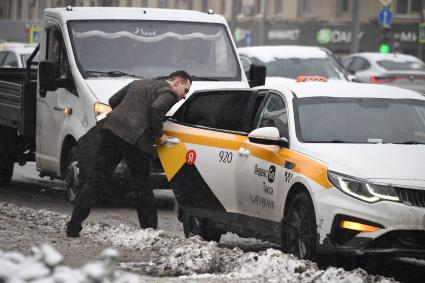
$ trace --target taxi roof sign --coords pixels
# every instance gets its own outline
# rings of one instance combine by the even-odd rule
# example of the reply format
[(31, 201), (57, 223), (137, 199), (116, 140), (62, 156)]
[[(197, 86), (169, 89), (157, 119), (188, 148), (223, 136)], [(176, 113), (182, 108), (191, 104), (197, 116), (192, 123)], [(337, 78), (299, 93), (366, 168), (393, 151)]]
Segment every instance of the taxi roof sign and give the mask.
[(329, 79), (323, 76), (298, 76), (296, 80), (296, 82), (306, 82), (310, 81), (327, 82), (328, 80)]

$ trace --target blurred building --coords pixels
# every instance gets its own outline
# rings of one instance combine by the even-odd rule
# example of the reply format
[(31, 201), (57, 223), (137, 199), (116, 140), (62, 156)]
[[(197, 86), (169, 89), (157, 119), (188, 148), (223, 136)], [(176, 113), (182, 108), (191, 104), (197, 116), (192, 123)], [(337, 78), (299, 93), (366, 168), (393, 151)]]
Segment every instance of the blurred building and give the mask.
[[(77, 6), (122, 6), (188, 9), (203, 11), (210, 9), (225, 16), (233, 29), (235, 40), (238, 46), (244, 46), (264, 44), (295, 44), (319, 46), (324, 46), (339, 54), (349, 54), (352, 39), (351, 32), (353, 9), (356, 2), (360, 5), (360, 20), (359, 47), (361, 51), (377, 51), (381, 39), (382, 29), (377, 20), (378, 13), (383, 7), (380, 0), (0, 0), (0, 41), (29, 41), (31, 32), (36, 28), (41, 28), (43, 11), (45, 7), (60, 7), (68, 5)], [(422, 10), (425, 9), (425, 0), (391, 0), (391, 7), (393, 19), (391, 26), (391, 33), (393, 49), (397, 49), (401, 52), (418, 55), (421, 48), (418, 41)]]

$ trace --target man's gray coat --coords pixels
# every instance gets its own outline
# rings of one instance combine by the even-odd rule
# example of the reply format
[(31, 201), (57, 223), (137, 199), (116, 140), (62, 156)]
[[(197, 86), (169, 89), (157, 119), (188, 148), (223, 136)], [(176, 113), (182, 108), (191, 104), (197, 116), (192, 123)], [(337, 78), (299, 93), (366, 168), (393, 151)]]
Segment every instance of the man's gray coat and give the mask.
[(109, 113), (103, 126), (104, 129), (108, 129), (125, 141), (136, 146), (140, 149), (149, 154), (153, 154), (153, 144), (155, 140), (163, 135), (163, 122), (165, 115), (178, 100), (177, 94), (172, 89), (169, 83), (164, 80), (147, 79), (145, 80), (138, 80), (134, 81), (116, 93), (109, 99), (109, 103), (113, 110)]

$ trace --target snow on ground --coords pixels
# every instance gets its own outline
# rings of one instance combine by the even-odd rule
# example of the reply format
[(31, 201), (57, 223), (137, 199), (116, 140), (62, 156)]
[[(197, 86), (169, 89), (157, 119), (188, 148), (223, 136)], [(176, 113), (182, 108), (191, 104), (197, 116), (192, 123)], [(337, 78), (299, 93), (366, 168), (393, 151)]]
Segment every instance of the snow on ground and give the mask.
[[(166, 279), (166, 281), (207, 282), (213, 281), (222, 282), (256, 282), (260, 281), (275, 282), (396, 282), (392, 279), (370, 275), (362, 269), (350, 271), (332, 267), (322, 270), (314, 263), (310, 261), (300, 260), (291, 255), (285, 254), (276, 249), (269, 249), (258, 252), (245, 252), (239, 248), (226, 248), (220, 247), (214, 242), (207, 242), (198, 237), (183, 239), (160, 230), (140, 229), (123, 225), (108, 225), (104, 223), (86, 222), (83, 226), (83, 230), (81, 236), (106, 243), (116, 249), (126, 249), (137, 250), (147, 255), (136, 261), (122, 262), (118, 264), (119, 271), (115, 270), (112, 263), (117, 258), (113, 251), (108, 251), (102, 256), (103, 260), (91, 262), (80, 268), (71, 268), (60, 265), (61, 255), (47, 245), (33, 248), (31, 255), (25, 257), (19, 253), (9, 252), (0, 252), (0, 282), (29, 282), (29, 276), (16, 281), (1, 280), (13, 275), (37, 272), (43, 280), (37, 280), (32, 282), (107, 282), (135, 282), (135, 277), (122, 272), (127, 271), (134, 272), (146, 278)], [(37, 210), (18, 207), (12, 204), (0, 203), (0, 217), (15, 218), (35, 226), (43, 225), (62, 230), (69, 217), (45, 210)], [(54, 278), (65, 278), (67, 274), (73, 274), (74, 281), (58, 280)]]
[(131, 283), (140, 282), (139, 277), (132, 274), (116, 270), (116, 260), (118, 256), (118, 252), (112, 249), (108, 249), (103, 252), (100, 260), (90, 262), (80, 268), (72, 268), (61, 265), (63, 259), (62, 255), (49, 245), (45, 244), (32, 248), (30, 255), (26, 256), (16, 252), (4, 252), (0, 251), (0, 282), (13, 283), (29, 282), (40, 283), (53, 283), (58, 282), (69, 283), (90, 282)]

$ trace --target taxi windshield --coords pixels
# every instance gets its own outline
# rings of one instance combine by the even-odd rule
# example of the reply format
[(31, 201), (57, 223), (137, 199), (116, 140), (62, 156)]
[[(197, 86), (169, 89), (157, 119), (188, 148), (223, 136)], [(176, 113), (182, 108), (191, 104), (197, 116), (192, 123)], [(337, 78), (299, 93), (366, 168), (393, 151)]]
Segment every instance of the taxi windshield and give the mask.
[(86, 77), (128, 75), (138, 77), (152, 77), (165, 76), (176, 70), (182, 69), (194, 76), (194, 80), (198, 79), (211, 80), (240, 80), (241, 74), (236, 54), (224, 25), (220, 24), (185, 22), (104, 20), (98, 21), (70, 21), (68, 25), (71, 40), (80, 71)]
[(296, 122), (297, 136), (300, 141), (306, 143), (386, 143), (409, 144), (425, 144), (425, 100), (405, 99), (361, 98), (351, 98), (309, 97), (294, 99), (295, 118)]

